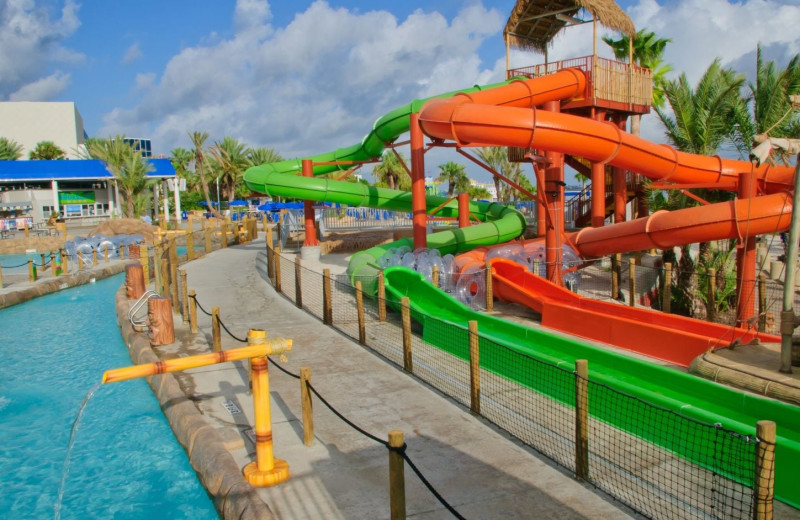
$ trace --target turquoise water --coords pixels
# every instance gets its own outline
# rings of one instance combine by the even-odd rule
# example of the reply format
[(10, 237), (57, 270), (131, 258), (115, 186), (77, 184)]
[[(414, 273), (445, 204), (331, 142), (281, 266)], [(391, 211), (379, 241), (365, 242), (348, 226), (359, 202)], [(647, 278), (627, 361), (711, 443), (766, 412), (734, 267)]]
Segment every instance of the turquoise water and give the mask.
[[(114, 294), (124, 280), (123, 274), (105, 280), (53, 294), (0, 311), (0, 494), (0, 510), (4, 518), (53, 518), (70, 430), (84, 396), (101, 378), (106, 369), (130, 365), (131, 361), (119, 332), (114, 311)], [(88, 403), (75, 440), (60, 514), (62, 519), (106, 518), (124, 519), (177, 518), (218, 519), (213, 504), (201, 485), (163, 415), (157, 401), (143, 379), (101, 386)]]

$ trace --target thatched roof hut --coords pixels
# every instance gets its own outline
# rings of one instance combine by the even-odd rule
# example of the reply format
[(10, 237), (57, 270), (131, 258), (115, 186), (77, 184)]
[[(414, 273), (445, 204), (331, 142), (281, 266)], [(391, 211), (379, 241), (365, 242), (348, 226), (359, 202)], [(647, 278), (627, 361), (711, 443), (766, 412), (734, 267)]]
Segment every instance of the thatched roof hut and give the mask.
[[(614, 30), (632, 37), (636, 31), (632, 19), (612, 0), (517, 0), (508, 20), (503, 34), (508, 46), (539, 51), (545, 54), (548, 45), (555, 35), (565, 26), (592, 21)], [(575, 17), (583, 8), (592, 15), (593, 20), (582, 20)]]

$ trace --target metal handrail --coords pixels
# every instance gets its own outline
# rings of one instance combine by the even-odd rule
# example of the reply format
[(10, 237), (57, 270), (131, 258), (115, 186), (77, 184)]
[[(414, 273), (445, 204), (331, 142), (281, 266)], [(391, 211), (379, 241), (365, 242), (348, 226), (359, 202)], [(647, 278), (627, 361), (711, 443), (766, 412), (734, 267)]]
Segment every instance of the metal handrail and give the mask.
[(146, 291), (131, 307), (128, 314), (128, 318), (131, 324), (135, 328), (146, 328), (146, 316), (143, 318), (136, 318), (136, 314), (145, 306), (149, 300), (149, 299), (160, 296), (157, 292), (151, 289)]

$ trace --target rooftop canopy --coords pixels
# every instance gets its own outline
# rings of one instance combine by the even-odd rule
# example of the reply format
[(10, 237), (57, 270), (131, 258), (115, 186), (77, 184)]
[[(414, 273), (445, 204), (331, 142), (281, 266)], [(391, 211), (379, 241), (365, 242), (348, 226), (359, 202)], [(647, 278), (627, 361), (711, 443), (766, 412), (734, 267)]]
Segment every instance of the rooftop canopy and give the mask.
[(504, 38), (511, 47), (538, 51), (544, 53), (548, 45), (558, 32), (566, 26), (589, 21), (576, 18), (581, 9), (588, 11), (598, 23), (608, 28), (633, 37), (636, 31), (632, 19), (612, 0), (517, 0), (504, 29)]
[[(107, 170), (103, 162), (96, 159), (88, 160), (38, 160), (0, 161), (0, 182), (11, 182), (61, 180), (101, 180), (112, 179), (113, 175)], [(169, 159), (148, 159), (154, 170), (148, 173), (148, 177), (155, 178), (169, 178), (177, 176)]]

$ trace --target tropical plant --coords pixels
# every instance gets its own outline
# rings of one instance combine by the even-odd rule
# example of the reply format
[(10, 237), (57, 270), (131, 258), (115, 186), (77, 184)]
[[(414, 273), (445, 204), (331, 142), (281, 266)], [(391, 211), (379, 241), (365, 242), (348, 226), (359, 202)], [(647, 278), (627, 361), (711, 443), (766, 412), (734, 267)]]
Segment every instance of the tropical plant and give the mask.
[(218, 178), (222, 186), (222, 190), (229, 202), (231, 202), (236, 199), (237, 186), (241, 185), (242, 178), (246, 169), (252, 164), (248, 158), (249, 152), (247, 145), (231, 137), (225, 136), (221, 142), (217, 142), (209, 149), (209, 153), (212, 157), (212, 168), (215, 172), (215, 177)]
[(457, 192), (467, 192), (470, 185), (470, 181), (468, 177), (464, 166), (453, 161), (449, 161), (439, 166), (440, 174), (436, 180), (440, 182), (448, 182), (448, 189), (447, 193), (448, 197), (452, 197)]
[(199, 177), (206, 204), (209, 210), (215, 217), (220, 218), (221, 216), (217, 208), (214, 207), (211, 201), (209, 191), (207, 180), (205, 176), (205, 169), (207, 162), (204, 151), (204, 144), (210, 135), (206, 132), (195, 131), (188, 134), (193, 144), (194, 166), (195, 172)]
[[(535, 190), (529, 180), (525, 176), (522, 171), (521, 163), (511, 162), (508, 158), (508, 149), (504, 147), (482, 147), (477, 150), (477, 155), (491, 168), (505, 177), (533, 193)], [(497, 199), (502, 201), (509, 200), (515, 200), (518, 196), (517, 191), (500, 179), (499, 177), (493, 176), (493, 180), (497, 194)]]
[(470, 199), (475, 200), (490, 200), (491, 196), (490, 192), (483, 186), (472, 185), (468, 187), (467, 192)]
[(9, 139), (4, 137), (0, 137), (0, 160), (9, 161), (15, 161), (22, 157), (23, 146), (12, 139)]
[[(795, 55), (788, 63), (785, 69), (779, 70), (774, 61), (764, 62), (761, 47), (757, 46), (757, 61), (756, 82), (748, 84), (749, 92), (746, 98), (747, 108), (738, 111), (736, 121), (737, 125), (734, 142), (742, 157), (748, 158), (754, 145), (755, 135), (766, 134), (771, 137), (786, 138), (800, 138), (800, 119), (788, 96), (800, 94), (800, 55)], [(780, 150), (776, 151), (778, 159), (788, 165), (791, 158)]]
[(66, 152), (60, 148), (51, 141), (42, 141), (37, 143), (34, 149), (29, 154), (29, 160), (61, 160), (66, 159)]
[(129, 217), (139, 216), (136, 210), (137, 204), (136, 200), (139, 195), (151, 186), (152, 182), (147, 179), (147, 173), (153, 170), (153, 166), (136, 151), (131, 144), (126, 142), (124, 135), (117, 135), (109, 139), (93, 139), (89, 144), (87, 149), (90, 156), (103, 162), (108, 170), (112, 175), (125, 205), (124, 216)]
[[(667, 139), (679, 150), (700, 155), (714, 155), (724, 143), (731, 141), (735, 137), (737, 117), (743, 109), (744, 101), (739, 92), (745, 81), (743, 76), (730, 69), (724, 69), (717, 58), (708, 68), (693, 89), (683, 73), (678, 80), (665, 82), (664, 92), (672, 113), (656, 106), (656, 111), (666, 130)], [(694, 314), (694, 295), (696, 291), (695, 263), (689, 254), (690, 248), (689, 244), (681, 246), (676, 279), (679, 290), (685, 292), (683, 296), (676, 294), (676, 302), (686, 302), (682, 309), (679, 304), (678, 312), (690, 316)], [(667, 204), (672, 210), (695, 206), (695, 202), (680, 192), (671, 191), (667, 197)], [(700, 190), (699, 195), (706, 200), (713, 202), (730, 199), (732, 194), (718, 190), (711, 191)], [(710, 263), (710, 244), (704, 241), (700, 244), (699, 261), (704, 266)], [(666, 252), (664, 260), (674, 262), (674, 253)]]
[(376, 186), (406, 191), (410, 191), (411, 187), (411, 179), (404, 165), (408, 161), (401, 155), (396, 155), (393, 150), (387, 150), (383, 153), (381, 162), (373, 168), (372, 174), (376, 179)]
[(191, 190), (196, 182), (196, 180), (192, 178), (195, 177), (189, 169), (189, 165), (192, 161), (194, 157), (191, 151), (181, 147), (171, 150), (170, 161), (178, 178), (187, 179), (187, 188)]
[(247, 158), (252, 166), (257, 166), (263, 164), (282, 161), (283, 157), (272, 148), (264, 147), (258, 147), (248, 149)]

